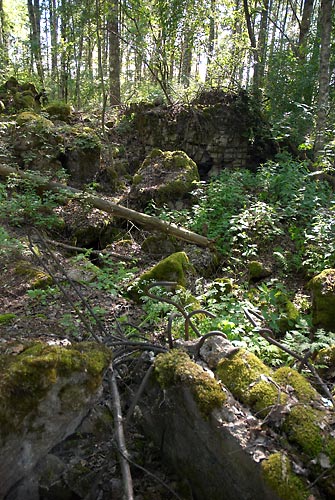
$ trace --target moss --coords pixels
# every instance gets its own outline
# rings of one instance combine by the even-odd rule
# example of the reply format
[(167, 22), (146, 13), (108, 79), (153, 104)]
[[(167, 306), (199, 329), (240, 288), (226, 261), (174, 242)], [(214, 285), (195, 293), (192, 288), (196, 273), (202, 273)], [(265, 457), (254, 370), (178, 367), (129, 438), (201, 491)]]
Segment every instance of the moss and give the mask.
[(17, 115), (16, 120), (17, 124), (21, 126), (26, 124), (29, 123), (35, 123), (45, 128), (49, 128), (53, 125), (51, 121), (40, 115), (36, 113), (29, 111), (23, 111)]
[(302, 451), (312, 458), (316, 457), (323, 449), (324, 445), (324, 441), (319, 424), (323, 417), (323, 413), (308, 406), (300, 404), (292, 408), (283, 425), (283, 429), (286, 433), (289, 440), (290, 441), (298, 445)]
[[(88, 392), (94, 391), (101, 382), (103, 372), (107, 367), (111, 357), (110, 351), (105, 347), (92, 343), (83, 343), (68, 347), (51, 346), (41, 343), (28, 344), (21, 353), (15, 356), (4, 355), (0, 356), (0, 422), (1, 436), (5, 437), (8, 432), (19, 432), (20, 425), (27, 415), (33, 415), (38, 408), (39, 404), (59, 377), (69, 376), (75, 372), (83, 372), (87, 374), (85, 386)], [(77, 394), (82, 395), (79, 388)]]
[(143, 179), (143, 176), (139, 174), (135, 174), (132, 179), (132, 184), (135, 186), (141, 183)]
[(247, 403), (249, 398), (248, 391), (250, 384), (257, 381), (261, 375), (270, 375), (270, 369), (260, 360), (253, 354), (241, 349), (228, 358), (225, 358), (220, 361), (217, 366), (216, 375), (222, 382), (232, 393), (232, 394), (243, 402)]
[(300, 402), (309, 403), (319, 398), (317, 392), (303, 375), (299, 373), (295, 370), (289, 367), (281, 367), (274, 372), (273, 378), (276, 382), (284, 387), (288, 385), (293, 387), (296, 395)]
[(287, 395), (281, 391), (275, 384), (268, 380), (262, 380), (254, 384), (250, 387), (245, 396), (248, 404), (256, 411), (259, 416), (266, 416), (276, 404), (284, 404), (287, 400)]
[(285, 303), (283, 310), (284, 309), (277, 321), (277, 324), (279, 328), (281, 333), (285, 333), (296, 324), (296, 323), (299, 318), (299, 311), (295, 305), (291, 301), (287, 300)]
[(310, 493), (302, 479), (293, 472), (291, 462), (287, 455), (279, 452), (271, 455), (268, 459), (263, 461), (261, 465), (263, 477), (268, 485), (277, 493), (278, 497), (284, 500), (305, 500), (309, 497)]
[(16, 314), (12, 313), (3, 313), (5, 314), (0, 314), (0, 325), (5, 325), (11, 323), (12, 320), (16, 319)]
[(143, 295), (143, 290), (146, 284), (155, 281), (170, 281), (175, 282), (179, 285), (184, 286), (186, 285), (186, 275), (188, 271), (192, 271), (193, 269), (185, 252), (176, 252), (165, 258), (149, 270), (142, 274), (137, 281), (138, 282), (132, 284), (128, 291), (129, 295), (135, 300), (138, 300), (141, 295)]
[(264, 278), (270, 275), (271, 271), (264, 266), (261, 262), (256, 261), (252, 261), (248, 263), (249, 278), (251, 281), (256, 280)]
[(24, 260), (20, 260), (15, 267), (15, 274), (20, 275), (26, 277), (29, 282), (31, 288), (36, 289), (40, 288), (41, 289), (45, 288), (50, 285), (51, 285), (53, 281), (51, 276), (39, 268), (34, 266), (29, 262)]
[(38, 110), (39, 106), (30, 90), (22, 92), (16, 92), (13, 97), (15, 108), (19, 110), (20, 109), (27, 109)]
[(69, 104), (60, 101), (56, 101), (51, 103), (45, 107), (45, 111), (47, 112), (50, 117), (58, 119), (65, 122), (68, 122), (71, 114), (71, 108)]
[(200, 180), (197, 166), (193, 160), (183, 151), (162, 151), (158, 149), (154, 149), (146, 158), (133, 178), (132, 195), (136, 198), (140, 197), (143, 203), (153, 200), (160, 206), (177, 199), (181, 199), (189, 194), (194, 189), (194, 183)]
[(200, 366), (193, 362), (185, 352), (177, 350), (173, 350), (165, 354), (161, 354), (156, 357), (155, 364), (155, 374), (160, 385), (164, 389), (178, 385), (184, 385), (189, 387), (202, 415), (206, 418), (215, 408), (219, 408), (225, 402), (226, 397), (219, 383), (208, 375)]
[(312, 319), (314, 326), (332, 331), (335, 331), (335, 316), (333, 312), (335, 309), (335, 269), (326, 269), (316, 276), (309, 282), (308, 286), (312, 291), (313, 296), (312, 307)]

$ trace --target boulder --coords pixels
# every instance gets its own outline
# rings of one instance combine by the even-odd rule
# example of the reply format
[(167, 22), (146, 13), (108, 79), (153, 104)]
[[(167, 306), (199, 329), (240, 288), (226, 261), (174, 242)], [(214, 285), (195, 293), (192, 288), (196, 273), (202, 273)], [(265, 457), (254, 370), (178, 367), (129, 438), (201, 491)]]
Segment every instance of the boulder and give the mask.
[(195, 183), (200, 180), (197, 165), (182, 151), (166, 151), (164, 152), (159, 149), (154, 149), (146, 158), (136, 173), (133, 178), (133, 183), (129, 195), (129, 202), (138, 209), (142, 210), (147, 207), (150, 202), (154, 202), (156, 206), (162, 207), (164, 204), (171, 208), (182, 208), (184, 203), (189, 203), (191, 199), (191, 192), (195, 187)]
[(312, 293), (312, 317), (313, 325), (318, 328), (323, 328), (327, 330), (335, 332), (335, 313), (334, 315), (335, 307), (335, 269), (326, 269), (311, 280), (308, 285)]
[(71, 106), (68, 104), (64, 102), (60, 101), (55, 101), (55, 102), (48, 104), (45, 108), (45, 112), (49, 114), (50, 119), (63, 121), (68, 123), (71, 117)]
[(138, 300), (143, 295), (146, 285), (151, 282), (162, 281), (174, 282), (183, 287), (187, 284), (187, 274), (192, 272), (194, 268), (190, 263), (188, 257), (185, 252), (177, 252), (168, 256), (150, 269), (142, 274), (128, 289), (128, 293), (133, 300)]
[(68, 347), (52, 346), (41, 343), (29, 343), (18, 354), (0, 355), (0, 362), (0, 498), (5, 498), (8, 492), (17, 484), (28, 479), (35, 466), (54, 446), (62, 441), (74, 431), (97, 400), (101, 392), (102, 379), (111, 359), (111, 353), (106, 347), (93, 343), (83, 343)]

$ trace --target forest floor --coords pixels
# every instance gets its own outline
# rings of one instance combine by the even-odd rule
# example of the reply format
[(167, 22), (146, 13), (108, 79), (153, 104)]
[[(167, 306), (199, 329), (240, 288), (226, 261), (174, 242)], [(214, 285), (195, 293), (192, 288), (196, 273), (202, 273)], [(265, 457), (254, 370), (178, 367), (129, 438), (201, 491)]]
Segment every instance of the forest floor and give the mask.
[[(73, 263), (74, 253), (48, 244), (48, 250), (43, 256), (43, 247), (39, 248), (35, 256), (29, 248), (28, 241), (29, 227), (12, 228), (3, 223), (10, 235), (25, 245), (24, 250), (0, 257), (1, 274), (0, 279), (0, 307), (2, 323), (0, 320), (0, 353), (16, 355), (22, 351), (27, 342), (39, 342), (62, 345), (85, 340), (94, 340), (92, 333), (99, 341), (108, 343), (108, 337), (121, 329), (118, 317), (134, 325), (139, 325), (145, 314), (141, 306), (115, 293), (108, 293), (104, 290), (91, 286), (95, 275), (85, 268), (80, 269), (80, 262)], [(71, 470), (76, 462), (87, 467), (99, 481), (95, 489), (95, 498), (105, 499), (110, 498), (117, 500), (122, 498), (122, 479), (117, 457), (114, 440), (109, 429), (103, 434), (92, 431), (92, 423), (98, 419), (102, 408), (111, 409), (111, 395), (106, 381), (104, 392), (99, 404), (85, 421), (82, 428), (54, 451)], [(142, 429), (133, 423), (127, 430), (127, 444), (132, 462), (132, 475), (136, 500), (154, 500), (175, 498), (171, 492), (180, 490), (180, 481), (174, 472), (163, 463), (158, 449), (145, 436)], [(129, 394), (131, 381), (121, 370), (118, 378), (119, 388), (125, 413), (130, 403)], [(34, 288), (33, 282), (38, 271), (38, 279), (45, 279), (46, 269), (50, 270), (57, 282), (63, 284), (62, 293), (55, 283), (46, 279), (46, 288)], [(67, 479), (64, 484), (61, 495), (65, 495), (66, 487), (80, 498), (80, 489)], [(103, 330), (97, 325), (88, 308), (94, 311), (103, 311), (103, 317), (99, 314)], [(134, 260), (140, 256), (140, 246), (133, 240), (131, 251)], [(148, 266), (148, 259), (143, 255), (139, 272)], [(148, 340), (156, 342), (155, 338), (146, 331)], [(48, 499), (51, 493), (47, 492), (41, 499)], [(184, 493), (182, 498), (192, 498)], [(89, 330), (85, 327), (86, 322), (90, 325)], [(130, 254), (129, 245), (126, 256)]]

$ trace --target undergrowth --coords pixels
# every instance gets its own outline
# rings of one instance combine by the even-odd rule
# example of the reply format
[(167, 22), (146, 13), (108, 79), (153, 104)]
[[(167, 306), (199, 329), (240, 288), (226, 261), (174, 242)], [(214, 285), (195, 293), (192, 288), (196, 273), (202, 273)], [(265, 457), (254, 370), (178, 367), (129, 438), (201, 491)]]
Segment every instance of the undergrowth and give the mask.
[(308, 275), (312, 275), (335, 265), (335, 242), (333, 237), (335, 229), (335, 197), (328, 183), (317, 179), (311, 175), (305, 164), (285, 157), (263, 165), (255, 175), (247, 170), (232, 170), (226, 169), (216, 178), (211, 181), (207, 187), (202, 182), (194, 194), (199, 201), (190, 210), (172, 211), (165, 208), (156, 210), (157, 215), (172, 222), (185, 225), (192, 230), (215, 240), (217, 248), (225, 258), (232, 258), (235, 265), (240, 263), (242, 267), (247, 258), (261, 258), (265, 253), (278, 263), (282, 270), (288, 272), (302, 271)]

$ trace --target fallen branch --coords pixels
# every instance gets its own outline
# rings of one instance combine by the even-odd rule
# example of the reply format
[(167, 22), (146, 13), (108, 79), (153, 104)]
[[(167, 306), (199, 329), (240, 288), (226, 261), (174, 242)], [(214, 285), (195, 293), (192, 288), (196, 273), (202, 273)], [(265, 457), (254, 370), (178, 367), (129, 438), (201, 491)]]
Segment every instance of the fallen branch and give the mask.
[(66, 244), (55, 240), (47, 239), (46, 237), (45, 241), (50, 244), (62, 248), (69, 250), (74, 251), (81, 253), (88, 253), (94, 255), (100, 256), (102, 253), (102, 255), (106, 255), (109, 257), (126, 261), (134, 261), (133, 257), (128, 256), (116, 253), (105, 249), (103, 250), (96, 250), (84, 248)]
[(129, 464), (128, 453), (125, 441), (120, 397), (117, 384), (114, 370), (111, 364), (108, 376), (110, 391), (112, 395), (112, 399), (114, 423), (115, 437), (117, 445), (119, 457), (119, 461), (123, 480), (124, 492), (124, 496), (125, 500), (133, 500), (134, 498), (132, 479)]
[(104, 199), (84, 192), (74, 188), (57, 182), (53, 182), (40, 175), (30, 171), (26, 172), (0, 164), (0, 176), (5, 177), (14, 174), (22, 178), (33, 182), (43, 189), (61, 193), (69, 197), (77, 197), (84, 196), (85, 202), (98, 209), (124, 219), (133, 221), (147, 228), (154, 229), (177, 238), (202, 247), (212, 247), (215, 242), (203, 236), (155, 217), (127, 208)]

